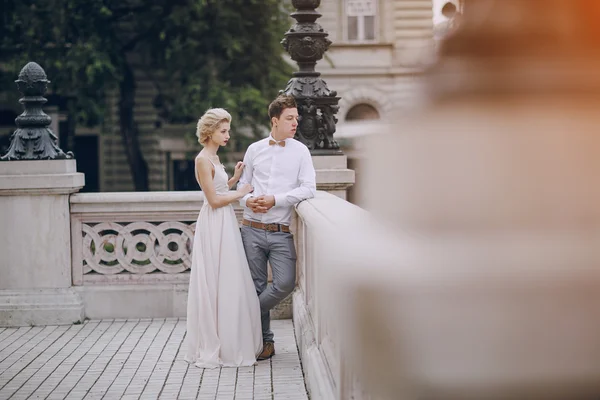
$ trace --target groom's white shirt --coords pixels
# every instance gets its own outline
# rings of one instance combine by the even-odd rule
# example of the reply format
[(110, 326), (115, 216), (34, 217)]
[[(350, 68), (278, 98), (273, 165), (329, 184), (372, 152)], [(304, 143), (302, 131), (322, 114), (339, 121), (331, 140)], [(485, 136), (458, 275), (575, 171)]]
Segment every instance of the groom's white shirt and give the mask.
[[(244, 160), (245, 167), (238, 185), (250, 184), (254, 187), (254, 192), (245, 196), (239, 202), (244, 208), (244, 218), (264, 223), (274, 223), (290, 225), (293, 206), (303, 200), (314, 197), (316, 192), (316, 180), (314, 168), (309, 150), (305, 145), (294, 139), (285, 139), (285, 147), (277, 145), (269, 145), (269, 141), (274, 139), (270, 136), (250, 145), (245, 153)], [(246, 206), (246, 200), (252, 197), (257, 197), (263, 195), (275, 195), (275, 205), (266, 213), (255, 213)]]

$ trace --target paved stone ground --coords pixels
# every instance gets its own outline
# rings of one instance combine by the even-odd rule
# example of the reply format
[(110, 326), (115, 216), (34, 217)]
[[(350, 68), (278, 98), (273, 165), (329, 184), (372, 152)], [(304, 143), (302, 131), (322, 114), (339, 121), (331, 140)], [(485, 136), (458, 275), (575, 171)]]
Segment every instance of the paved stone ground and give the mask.
[(138, 319), (134, 320), (105, 320), (87, 321), (82, 325), (60, 326), (41, 326), (17, 328), (0, 328), (0, 399), (168, 399), (272, 399), (308, 399), (306, 392), (291, 320), (274, 320), (272, 325), (276, 338), (277, 355), (252, 367), (204, 370), (189, 365), (183, 360), (182, 347), (185, 331), (185, 319)]

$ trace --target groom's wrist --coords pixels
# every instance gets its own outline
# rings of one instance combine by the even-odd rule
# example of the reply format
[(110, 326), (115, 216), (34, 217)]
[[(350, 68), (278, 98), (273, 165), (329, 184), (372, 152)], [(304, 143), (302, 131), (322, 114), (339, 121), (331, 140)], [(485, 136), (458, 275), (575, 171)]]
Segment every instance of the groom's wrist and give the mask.
[(285, 194), (277, 194), (279, 195), (274, 195), (274, 206), (281, 206), (285, 204)]

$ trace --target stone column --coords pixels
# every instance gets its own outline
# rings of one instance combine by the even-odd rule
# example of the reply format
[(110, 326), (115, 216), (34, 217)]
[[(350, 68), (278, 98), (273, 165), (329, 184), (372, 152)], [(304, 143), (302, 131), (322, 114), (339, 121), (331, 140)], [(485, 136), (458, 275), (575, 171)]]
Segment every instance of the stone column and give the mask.
[(316, 177), (317, 189), (325, 191), (346, 200), (348, 189), (355, 183), (355, 171), (348, 168), (348, 163), (347, 156), (342, 153), (337, 155), (313, 155), (312, 158), (316, 173)]
[(18, 128), (12, 136), (10, 149), (0, 163), (0, 252), (2, 260), (0, 264), (0, 326), (16, 326), (54, 324), (68, 324), (80, 322), (84, 319), (84, 309), (82, 301), (72, 288), (71, 269), (71, 244), (69, 196), (84, 186), (84, 176), (76, 171), (76, 163), (71, 154), (65, 154), (58, 148), (55, 137), (48, 127), (51, 119), (42, 110), (41, 106), (47, 100), (42, 97), (48, 82), (42, 67), (30, 62), (22, 71), (17, 81), (25, 110), (17, 119)]

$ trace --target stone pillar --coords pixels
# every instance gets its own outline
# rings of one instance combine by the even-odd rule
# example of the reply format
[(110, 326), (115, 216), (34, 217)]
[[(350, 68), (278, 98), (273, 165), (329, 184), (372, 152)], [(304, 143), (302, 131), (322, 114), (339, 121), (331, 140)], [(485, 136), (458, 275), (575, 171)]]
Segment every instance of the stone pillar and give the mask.
[(77, 293), (72, 289), (71, 242), (69, 196), (84, 186), (84, 176), (76, 171), (76, 163), (71, 154), (65, 154), (58, 148), (55, 137), (49, 129), (50, 119), (40, 108), (46, 100), (42, 97), (48, 82), (42, 69), (36, 63), (30, 63), (22, 71), (17, 82), (24, 96), (21, 100), (25, 107), (25, 112), (17, 118), (18, 129), (13, 135), (9, 153), (3, 157), (0, 163), (0, 243), (0, 326), (18, 326), (52, 324), (68, 324), (80, 322), (84, 319), (84, 305)]
[(312, 158), (316, 173), (316, 181), (318, 190), (326, 191), (345, 200), (347, 197), (347, 190), (355, 183), (355, 171), (347, 168), (348, 164), (347, 156), (342, 154), (337, 155), (313, 155)]

